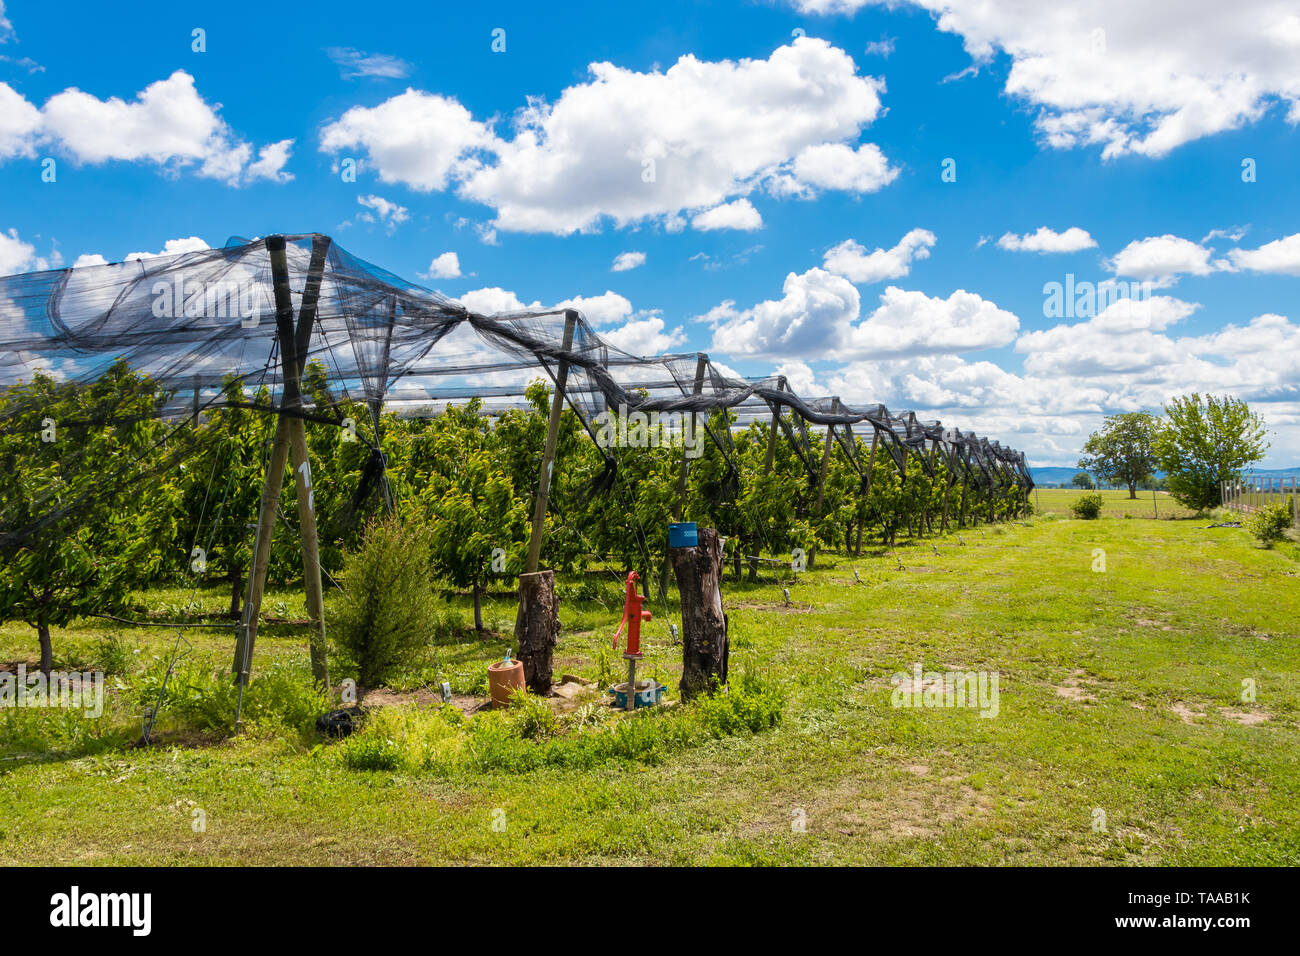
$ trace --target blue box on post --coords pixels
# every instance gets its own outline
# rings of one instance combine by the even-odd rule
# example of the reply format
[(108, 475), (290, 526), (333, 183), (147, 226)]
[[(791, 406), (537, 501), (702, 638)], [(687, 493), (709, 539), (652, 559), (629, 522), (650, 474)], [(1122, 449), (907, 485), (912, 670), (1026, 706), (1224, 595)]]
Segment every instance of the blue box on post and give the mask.
[(698, 542), (697, 526), (695, 522), (685, 522), (681, 523), (669, 523), (669, 548), (696, 547)]

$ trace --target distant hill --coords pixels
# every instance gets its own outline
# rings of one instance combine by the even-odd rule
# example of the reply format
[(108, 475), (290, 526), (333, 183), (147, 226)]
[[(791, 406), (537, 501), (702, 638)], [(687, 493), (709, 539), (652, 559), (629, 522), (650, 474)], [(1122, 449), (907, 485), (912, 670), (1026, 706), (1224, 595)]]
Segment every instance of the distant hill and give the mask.
[(1030, 473), (1036, 485), (1042, 486), (1057, 485), (1064, 485), (1069, 486), (1072, 479), (1081, 469), (1074, 467), (1050, 467), (1030, 468)]

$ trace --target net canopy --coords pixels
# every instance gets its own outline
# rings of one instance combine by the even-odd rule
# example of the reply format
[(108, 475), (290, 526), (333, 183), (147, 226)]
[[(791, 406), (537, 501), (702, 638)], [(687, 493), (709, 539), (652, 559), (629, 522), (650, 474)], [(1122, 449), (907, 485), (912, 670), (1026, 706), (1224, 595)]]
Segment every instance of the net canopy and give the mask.
[[(376, 418), (383, 409), (401, 414), (431, 414), (438, 402), (478, 396), (488, 411), (521, 402), (525, 387), (542, 372), (554, 380), (561, 362), (568, 364), (566, 399), (591, 434), (596, 417), (606, 409), (666, 413), (707, 413), (725, 408), (738, 426), (780, 412), (782, 427), (810, 469), (814, 467), (807, 425), (828, 426), (855, 469), (864, 468), (857, 442), (871, 433), (902, 470), (910, 451), (932, 472), (936, 453), (949, 468), (961, 467), (980, 485), (1033, 488), (1023, 454), (995, 441), (876, 404), (849, 404), (834, 397), (801, 397), (780, 377), (742, 379), (696, 354), (635, 356), (610, 345), (582, 315), (573, 316), (571, 341), (566, 344), (564, 310), (484, 315), (355, 257), (327, 237), (312, 234), (285, 236), (289, 286), (297, 313), (307, 290), (320, 285), (309, 335), (298, 362), (320, 362), (335, 395), (367, 403)], [(0, 278), (0, 393), (43, 372), (60, 382), (94, 382), (120, 362), (155, 381), (168, 396), (151, 414), (178, 418), (242, 398), (251, 403), (257, 387), (283, 387), (271, 253), (267, 241), (233, 238), (222, 248)], [(0, 404), (0, 433), (40, 427), (21, 401)], [(714, 443), (729, 444), (730, 435), (709, 430)], [(321, 414), (309, 401), (293, 414)]]

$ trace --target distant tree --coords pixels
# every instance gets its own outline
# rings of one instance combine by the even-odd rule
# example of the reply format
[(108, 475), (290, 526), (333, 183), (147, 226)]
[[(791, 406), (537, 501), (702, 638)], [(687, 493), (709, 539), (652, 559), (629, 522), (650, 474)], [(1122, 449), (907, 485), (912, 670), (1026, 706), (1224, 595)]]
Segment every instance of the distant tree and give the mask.
[(1158, 418), (1146, 412), (1132, 412), (1107, 416), (1101, 430), (1092, 434), (1084, 445), (1085, 456), (1079, 460), (1079, 466), (1095, 473), (1104, 481), (1127, 486), (1131, 499), (1136, 499), (1138, 485), (1152, 476), (1156, 468), (1154, 444), (1159, 427)]
[(1072, 479), (1071, 484), (1075, 487), (1085, 490), (1093, 490), (1095, 486), (1092, 476), (1082, 471), (1075, 474)]
[(1250, 410), (1246, 402), (1230, 396), (1219, 398), (1192, 393), (1175, 399), (1165, 407), (1166, 418), (1157, 435), (1155, 451), (1158, 464), (1166, 473), (1168, 488), (1173, 497), (1186, 507), (1203, 510), (1219, 504), (1221, 482), (1237, 479), (1245, 466), (1263, 458), (1268, 445), (1263, 420)]

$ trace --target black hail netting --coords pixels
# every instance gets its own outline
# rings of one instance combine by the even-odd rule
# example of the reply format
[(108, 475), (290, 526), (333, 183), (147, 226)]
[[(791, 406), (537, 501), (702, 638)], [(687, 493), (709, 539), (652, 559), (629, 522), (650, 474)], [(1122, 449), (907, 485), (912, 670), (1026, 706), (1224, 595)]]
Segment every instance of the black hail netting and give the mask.
[[(738, 425), (780, 412), (783, 428), (809, 469), (816, 469), (806, 424), (830, 426), (855, 469), (866, 468), (858, 442), (870, 443), (870, 429), (901, 470), (910, 449), (931, 473), (934, 454), (984, 488), (1032, 487), (1023, 454), (990, 441), (874, 404), (854, 406), (832, 398), (802, 399), (780, 377), (742, 380), (705, 361), (697, 386), (697, 354), (637, 357), (608, 344), (585, 318), (577, 315), (569, 348), (564, 347), (565, 311), (483, 315), (352, 256), (325, 236), (285, 236), (288, 277), (296, 319), (305, 316), (311, 333), (297, 359), (323, 365), (332, 394), (365, 402), (377, 420), (381, 408), (404, 414), (430, 414), (445, 400), (480, 397), (487, 411), (517, 403), (539, 367), (554, 380), (563, 361), (568, 367), (566, 398), (593, 436), (595, 418), (606, 409), (667, 413), (732, 411)], [(146, 374), (169, 393), (164, 407), (139, 412), (182, 422), (192, 413), (225, 404), (253, 403), (258, 386), (283, 387), (269, 241), (232, 239), (224, 248), (0, 278), (0, 394), (43, 370), (59, 382), (93, 383), (121, 360), (134, 372)], [(51, 502), (45, 514), (0, 515), (0, 543), (12, 544), (75, 508), (75, 503)], [(43, 426), (39, 408), (13, 398), (0, 405), (0, 433), (37, 432)], [(709, 437), (730, 455), (730, 433), (710, 427)], [(306, 399), (299, 415), (329, 418)], [(313, 319), (309, 293), (316, 283), (320, 286)]]

